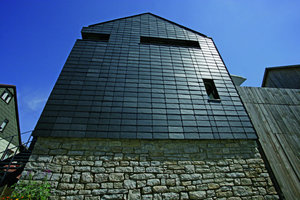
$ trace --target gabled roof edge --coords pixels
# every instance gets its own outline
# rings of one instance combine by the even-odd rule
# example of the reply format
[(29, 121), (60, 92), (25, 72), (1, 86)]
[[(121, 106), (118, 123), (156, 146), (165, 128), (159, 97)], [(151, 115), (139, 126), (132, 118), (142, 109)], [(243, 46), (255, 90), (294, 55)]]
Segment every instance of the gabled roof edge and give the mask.
[(206, 35), (189, 28), (182, 25), (178, 24), (174, 22), (159, 16), (149, 12), (145, 12), (147, 13), (143, 13), (139, 14), (126, 17), (120, 18), (99, 23), (90, 25), (87, 27), (92, 27), (103, 24), (119, 20), (124, 19), (140, 16), (145, 14), (149, 14), (151, 15), (159, 18), (173, 24), (185, 29), (186, 29), (200, 35), (204, 37), (211, 38), (207, 36)]

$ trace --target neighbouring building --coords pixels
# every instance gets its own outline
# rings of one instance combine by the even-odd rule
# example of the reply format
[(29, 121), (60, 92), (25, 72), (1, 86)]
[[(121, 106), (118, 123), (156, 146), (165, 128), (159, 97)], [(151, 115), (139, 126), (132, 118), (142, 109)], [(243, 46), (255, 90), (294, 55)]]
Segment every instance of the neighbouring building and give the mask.
[(266, 68), (263, 79), (262, 86), (262, 87), (275, 88), (285, 88), (296, 89), (300, 89), (300, 65), (292, 65), (288, 66), (272, 67)]
[(20, 145), (21, 144), (20, 131), (18, 113), (17, 98), (16, 91), (16, 87), (12, 85), (8, 85), (0, 84), (0, 93), (1, 97), (0, 102), (0, 155), (1, 161), (11, 156), (17, 149), (16, 147)]
[(0, 193), (0, 197), (7, 197), (11, 191), (10, 187), (19, 180), (21, 174), (27, 162), (30, 155), (29, 145), (31, 137), (29, 137), (27, 142), (22, 143), (20, 129), (19, 120), (17, 99), (16, 86), (10, 85), (0, 84), (0, 136)]
[[(228, 199), (232, 200), (245, 199), (278, 199), (279, 197), (262, 154), (255, 131), (234, 84), (212, 39), (203, 34), (150, 13), (137, 15), (88, 26), (82, 29), (82, 39), (77, 40), (51, 93), (33, 134), (37, 138), (32, 155), (26, 166), (23, 178), (30, 170), (35, 180), (41, 180), (47, 175), (52, 185), (52, 199)], [(45, 170), (51, 170), (51, 174), (46, 174)]]
[(245, 105), (246, 109), (249, 114), (258, 135), (260, 143), (265, 153), (266, 157), (275, 176), (279, 186), (285, 198), (293, 200), (300, 199), (300, 113), (300, 65), (295, 65), (293, 66), (289, 66), (266, 68), (265, 74), (263, 79), (262, 88), (252, 87), (238, 87), (238, 91)]

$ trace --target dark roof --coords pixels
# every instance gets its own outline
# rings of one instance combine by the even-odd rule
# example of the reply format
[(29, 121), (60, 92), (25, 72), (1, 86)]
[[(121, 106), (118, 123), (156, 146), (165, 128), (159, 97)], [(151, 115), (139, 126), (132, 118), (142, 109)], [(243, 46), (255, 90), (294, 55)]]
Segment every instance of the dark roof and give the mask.
[[(270, 73), (273, 73), (280, 74), (284, 77), (273, 77), (273, 79), (277, 79), (274, 81), (278, 82), (281, 81), (285, 81), (285, 83), (277, 83), (280, 85), (284, 88), (290, 88), (299, 89), (300, 87), (300, 85), (290, 85), (292, 84), (287, 82), (292, 81), (288, 79), (294, 78), (297, 79), (297, 77), (295, 73), (292, 73), (296, 71), (295, 70), (298, 72), (297, 75), (300, 71), (300, 65), (291, 65), (287, 66), (283, 66), (271, 67), (266, 68), (264, 74), (262, 83), (262, 87), (270, 87), (267, 85), (267, 81), (269, 81), (270, 77)], [(283, 75), (282, 73), (285, 72), (289, 72), (287, 71), (291, 71), (291, 73)], [(288, 86), (283, 86), (285, 84)], [(276, 87), (275, 85), (272, 87)], [(278, 80), (281, 79), (283, 80)]]
[(143, 13), (139, 14), (126, 17), (116, 19), (108, 21), (103, 22), (90, 25), (87, 27), (93, 27), (99, 25), (101, 25), (107, 23), (112, 22), (123, 19), (131, 18), (143, 15), (149, 14), (153, 16), (161, 19), (178, 26), (187, 30), (191, 31), (204, 37), (208, 37), (209, 39), (209, 37), (202, 33), (198, 32), (194, 30), (179, 24), (171, 21), (169, 20), (154, 14), (149, 12), (145, 12), (147, 13)]

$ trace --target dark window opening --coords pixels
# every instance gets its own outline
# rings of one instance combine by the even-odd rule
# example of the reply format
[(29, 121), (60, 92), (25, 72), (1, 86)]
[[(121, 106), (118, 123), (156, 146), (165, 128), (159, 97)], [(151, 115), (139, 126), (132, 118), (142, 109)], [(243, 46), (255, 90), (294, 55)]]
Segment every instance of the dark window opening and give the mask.
[(5, 119), (2, 123), (0, 127), (0, 132), (4, 132), (3, 131), (7, 125), (9, 121), (10, 120)]
[(93, 33), (86, 32), (82, 32), (82, 39), (84, 40), (88, 40), (99, 41), (108, 42), (109, 40), (110, 35), (109, 34)]
[(165, 45), (172, 46), (192, 47), (200, 48), (199, 42), (198, 41), (186, 40), (175, 39), (163, 38), (151, 37), (147, 37), (141, 36), (140, 39), (140, 43), (145, 44)]
[(209, 98), (209, 100), (220, 100), (220, 98), (215, 85), (212, 79), (203, 79), (203, 80), (207, 94)]
[(1, 98), (1, 99), (7, 103), (8, 105), (11, 100), (13, 96), (11, 92), (7, 89), (4, 89), (6, 90), (2, 93)]

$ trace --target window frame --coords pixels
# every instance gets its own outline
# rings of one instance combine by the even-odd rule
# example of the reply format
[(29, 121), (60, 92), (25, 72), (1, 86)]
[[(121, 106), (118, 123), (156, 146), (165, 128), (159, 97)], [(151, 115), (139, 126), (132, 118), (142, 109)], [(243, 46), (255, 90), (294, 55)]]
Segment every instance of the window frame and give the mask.
[(203, 80), (203, 82), (207, 96), (209, 101), (213, 101), (220, 102), (221, 100), (220, 96), (218, 92), (213, 79), (209, 79), (205, 78), (201, 80)]
[(8, 119), (4, 119), (1, 124), (0, 127), (0, 132), (4, 132), (4, 131), (7, 126), (9, 122), (9, 120)]
[(13, 94), (6, 88), (1, 95), (1, 99), (7, 104), (9, 104), (13, 97)]
[(156, 37), (140, 36), (140, 44), (157, 45), (169, 46), (184, 47), (196, 48), (200, 48), (200, 45), (198, 41), (194, 40), (186, 40), (178, 39), (164, 38)]

